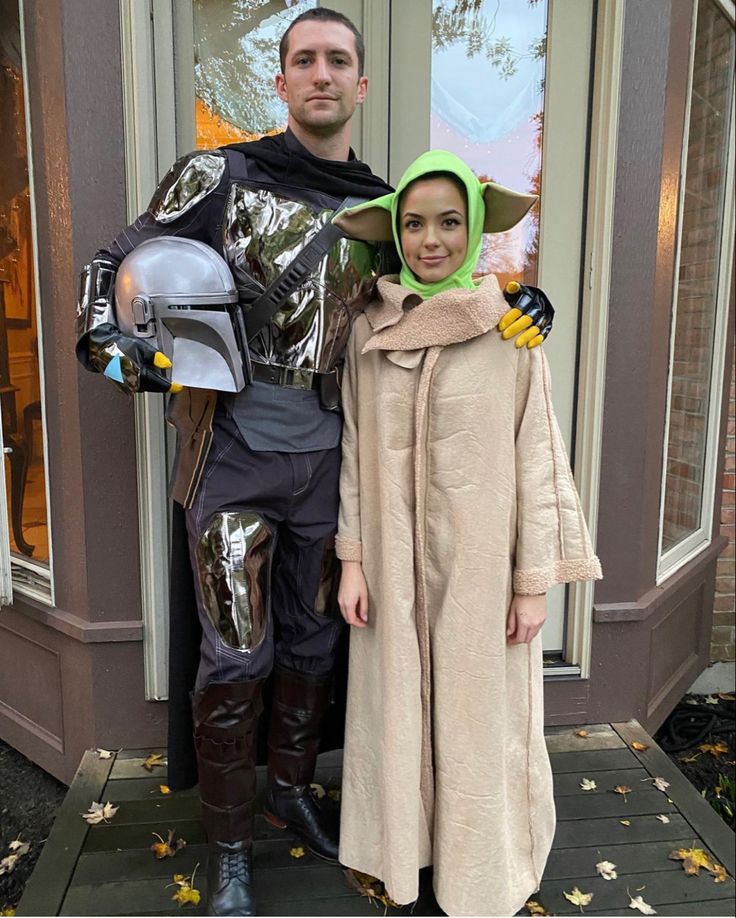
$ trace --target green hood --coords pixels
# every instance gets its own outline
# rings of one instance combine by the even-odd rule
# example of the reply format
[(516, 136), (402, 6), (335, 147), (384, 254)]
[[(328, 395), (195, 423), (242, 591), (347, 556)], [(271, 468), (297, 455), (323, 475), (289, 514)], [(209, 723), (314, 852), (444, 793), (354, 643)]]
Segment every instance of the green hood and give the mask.
[[(433, 150), (423, 154), (414, 161), (403, 174), (394, 192), (342, 212), (333, 220), (349, 237), (371, 241), (394, 241), (402, 262), (400, 277), (401, 285), (416, 292), (424, 298), (455, 288), (474, 289), (472, 275), (480, 257), (483, 232), (504, 232), (519, 222), (536, 201), (536, 196), (517, 193), (492, 182), (482, 184), (468, 166), (458, 157), (448, 151)], [(402, 252), (398, 230), (398, 207), (401, 194), (411, 183), (428, 174), (438, 172), (451, 173), (457, 177), (465, 188), (468, 211), (468, 243), (466, 255), (462, 265), (444, 280), (430, 284), (421, 283), (407, 265)]]

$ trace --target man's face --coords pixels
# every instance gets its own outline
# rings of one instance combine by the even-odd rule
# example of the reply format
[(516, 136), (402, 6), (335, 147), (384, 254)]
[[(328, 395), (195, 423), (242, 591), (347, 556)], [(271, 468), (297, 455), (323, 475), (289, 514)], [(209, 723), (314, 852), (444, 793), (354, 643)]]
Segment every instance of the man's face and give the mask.
[(304, 21), (295, 26), (289, 35), (284, 74), (276, 76), (276, 86), (279, 97), (287, 103), (290, 117), (307, 131), (328, 135), (336, 132), (350, 120), (357, 105), (365, 99), (367, 91), (367, 77), (359, 77), (354, 35), (346, 26), (338, 22)]

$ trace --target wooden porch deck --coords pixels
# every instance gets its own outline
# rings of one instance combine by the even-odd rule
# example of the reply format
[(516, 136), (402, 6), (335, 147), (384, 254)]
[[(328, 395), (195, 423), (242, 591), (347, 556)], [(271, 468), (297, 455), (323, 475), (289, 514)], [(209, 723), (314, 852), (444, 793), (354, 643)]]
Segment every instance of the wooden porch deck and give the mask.
[[(636, 722), (625, 724), (587, 726), (588, 738), (578, 737), (572, 728), (553, 728), (547, 737), (554, 775), (558, 822), (554, 845), (537, 899), (552, 915), (580, 914), (580, 910), (562, 895), (576, 886), (594, 896), (584, 915), (637, 915), (629, 907), (629, 896), (641, 896), (662, 916), (718, 916), (734, 914), (734, 835)], [(190, 874), (198, 863), (195, 887), (206, 893), (206, 850), (195, 791), (163, 796), (158, 787), (166, 782), (166, 768), (156, 768), (152, 775), (141, 767), (147, 751), (123, 751), (111, 760), (100, 760), (93, 752), (85, 755), (19, 906), (17, 916), (64, 915), (137, 915), (204, 914), (202, 906), (179, 908), (171, 901), (173, 873)], [(294, 860), (289, 849), (299, 841), (274, 829), (258, 816), (254, 852), (258, 909), (260, 915), (376, 915), (376, 904), (348, 889), (342, 870), (309, 855)], [(703, 847), (729, 872), (728, 880), (719, 884), (704, 870), (700, 876), (686, 876), (680, 864), (667, 856), (679, 847)], [(164, 837), (170, 827), (189, 844), (172, 859), (156, 860), (149, 849), (155, 831)], [(88, 827), (81, 817), (93, 800), (120, 805), (111, 823)], [(321, 756), (316, 780), (328, 788), (339, 788), (341, 774), (340, 755)], [(441, 915), (426, 876), (418, 903), (388, 914)], [(605, 859), (618, 867), (618, 880), (607, 881), (596, 875), (595, 864)], [(595, 779), (598, 790), (584, 793), (579, 786), (583, 777)], [(660, 776), (671, 784), (665, 793), (654, 788), (651, 779)], [(611, 790), (620, 783), (633, 789), (625, 798)], [(630, 745), (635, 740), (650, 747), (638, 753)], [(656, 819), (658, 814), (668, 815), (669, 823)]]

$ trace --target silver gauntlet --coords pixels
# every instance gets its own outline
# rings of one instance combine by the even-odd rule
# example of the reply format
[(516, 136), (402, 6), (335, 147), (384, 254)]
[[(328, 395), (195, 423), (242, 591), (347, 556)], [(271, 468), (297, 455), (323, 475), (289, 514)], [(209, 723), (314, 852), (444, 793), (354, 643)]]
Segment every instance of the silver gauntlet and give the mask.
[(83, 268), (80, 277), (80, 290), (76, 316), (77, 354), (82, 364), (89, 367), (89, 356), (87, 352), (87, 337), (90, 332), (102, 325), (116, 326), (114, 303), (115, 282), (118, 266), (113, 259), (98, 255), (92, 262)]

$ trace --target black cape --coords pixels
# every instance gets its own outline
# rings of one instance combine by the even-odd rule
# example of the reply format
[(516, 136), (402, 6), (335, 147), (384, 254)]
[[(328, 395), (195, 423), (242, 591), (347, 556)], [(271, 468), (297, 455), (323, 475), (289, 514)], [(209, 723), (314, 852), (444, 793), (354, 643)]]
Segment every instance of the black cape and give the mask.
[[(170, 575), (169, 699), (168, 712), (168, 785), (176, 791), (196, 785), (198, 779), (193, 737), (191, 698), (198, 668), (201, 633), (196, 605), (193, 571), (190, 562), (184, 510), (176, 501), (173, 506)], [(248, 143), (230, 145), (256, 161), (260, 175), (265, 174), (274, 185), (325, 193), (340, 198), (351, 196), (371, 199), (390, 192), (392, 188), (355, 157), (352, 150), (348, 162), (326, 160), (312, 156), (288, 130), (282, 134)], [(330, 703), (322, 733), (321, 750), (340, 748), (343, 742), (347, 673), (348, 631), (346, 627), (338, 648)], [(263, 716), (259, 726), (259, 763), (265, 762), (268, 716)], [(271, 688), (268, 682), (264, 689), (265, 706), (267, 711)]]

